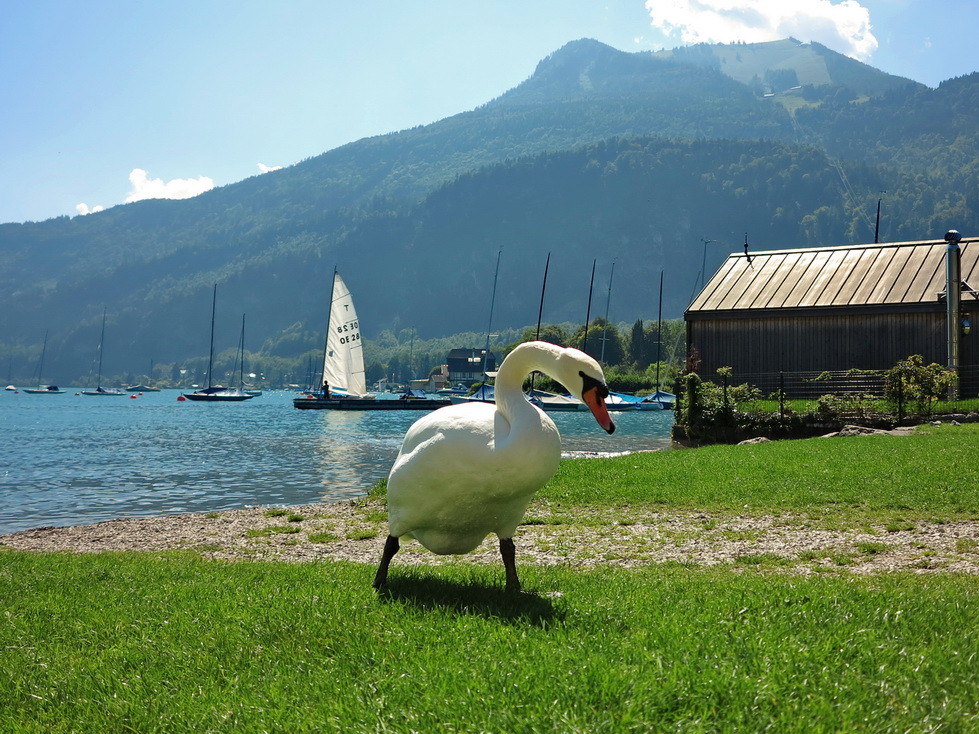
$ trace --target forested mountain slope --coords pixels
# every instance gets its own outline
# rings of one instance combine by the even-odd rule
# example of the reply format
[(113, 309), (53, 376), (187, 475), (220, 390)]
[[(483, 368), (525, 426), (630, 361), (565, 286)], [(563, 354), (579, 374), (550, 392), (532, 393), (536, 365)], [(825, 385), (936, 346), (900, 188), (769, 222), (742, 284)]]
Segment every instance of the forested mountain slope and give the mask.
[(351, 143), (295, 165), (181, 201), (142, 201), (88, 216), (0, 226), (0, 353), (23, 363), (34, 357), (45, 329), (50, 329), (49, 357), (54, 368), (75, 373), (92, 358), (102, 305), (109, 311), (109, 371), (155, 360), (174, 361), (206, 353), (210, 286), (218, 281), (219, 340), (235, 341), (234, 321), (247, 311), (250, 344), (283, 343), (283, 334), (307, 335), (292, 342), (299, 351), (321, 338), (330, 272), (337, 265), (354, 291), (367, 336), (400, 324), (432, 336), (486, 327), (496, 252), (503, 248), (495, 324), (516, 327), (535, 321), (544, 259), (553, 252), (545, 319), (583, 321), (591, 263), (597, 258), (596, 305), (615, 258), (612, 318), (626, 320), (652, 316), (659, 271), (667, 271), (666, 315), (677, 318), (690, 299), (706, 252), (709, 271), (729, 252), (740, 249), (746, 232), (753, 248), (840, 244), (873, 239), (868, 215), (882, 190), (887, 190), (882, 237), (894, 240), (940, 236), (949, 227), (978, 232), (975, 104), (979, 82), (975, 74), (931, 90), (816, 49), (829, 72), (829, 84), (797, 90), (795, 104), (785, 105), (707, 64), (621, 52), (586, 39), (569, 44), (542, 61), (529, 80), (475, 110), (422, 127)]

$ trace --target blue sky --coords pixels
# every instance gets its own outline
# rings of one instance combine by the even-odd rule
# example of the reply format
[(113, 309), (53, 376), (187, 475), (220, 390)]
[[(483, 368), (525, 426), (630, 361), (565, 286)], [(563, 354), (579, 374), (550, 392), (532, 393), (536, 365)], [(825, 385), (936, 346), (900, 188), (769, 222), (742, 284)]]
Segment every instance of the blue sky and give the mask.
[(6, 4), (0, 19), (0, 74), (4, 103), (0, 119), (0, 223), (80, 214), (151, 196), (179, 198), (288, 165), (358, 139), (428, 123), (481, 105), (530, 77), (538, 61), (573, 39), (594, 38), (626, 52), (656, 50), (698, 41), (717, 42), (773, 40), (791, 35), (801, 40), (815, 40), (876, 67), (932, 86), (978, 69), (968, 38), (979, 25), (979, 3), (969, 0), (503, 0), (477, 3), (466, 0), (359, 0), (350, 3), (337, 0), (169, 0), (165, 2), (34, 0)]

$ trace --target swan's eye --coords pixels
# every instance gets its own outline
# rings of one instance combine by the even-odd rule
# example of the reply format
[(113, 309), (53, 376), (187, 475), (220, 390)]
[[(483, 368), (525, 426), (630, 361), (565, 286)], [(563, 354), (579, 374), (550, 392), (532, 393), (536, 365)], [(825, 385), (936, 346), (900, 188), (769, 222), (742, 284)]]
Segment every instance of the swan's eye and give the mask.
[(596, 389), (599, 396), (603, 399), (607, 398), (609, 394), (609, 391), (606, 385), (595, 378), (588, 375), (582, 371), (578, 371), (583, 383), (582, 395), (590, 389)]

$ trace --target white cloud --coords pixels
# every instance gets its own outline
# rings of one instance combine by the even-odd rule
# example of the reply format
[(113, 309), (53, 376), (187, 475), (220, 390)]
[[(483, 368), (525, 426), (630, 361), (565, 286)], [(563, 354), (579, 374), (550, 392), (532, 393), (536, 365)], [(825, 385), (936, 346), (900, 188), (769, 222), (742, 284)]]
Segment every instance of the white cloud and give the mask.
[(879, 45), (872, 31), (869, 10), (855, 0), (836, 2), (828, 0), (718, 0), (646, 0), (652, 26), (687, 43), (727, 43), (739, 41), (754, 43), (793, 37), (803, 41), (815, 41), (844, 54), (862, 60), (868, 60)]
[(265, 173), (282, 169), (284, 167), (278, 165), (274, 166), (269, 166), (263, 163), (259, 162), (257, 165), (261, 173)]
[(96, 205), (90, 208), (86, 203), (79, 203), (75, 208), (79, 215), (86, 215), (91, 213), (95, 213), (99, 212), (104, 211), (104, 207), (100, 205)]
[(150, 179), (147, 172), (142, 169), (136, 168), (131, 171), (129, 178), (132, 188), (125, 199), (126, 203), (149, 199), (184, 199), (193, 197), (212, 189), (215, 185), (212, 179), (205, 176), (201, 176), (195, 179), (175, 179), (165, 182), (161, 178)]

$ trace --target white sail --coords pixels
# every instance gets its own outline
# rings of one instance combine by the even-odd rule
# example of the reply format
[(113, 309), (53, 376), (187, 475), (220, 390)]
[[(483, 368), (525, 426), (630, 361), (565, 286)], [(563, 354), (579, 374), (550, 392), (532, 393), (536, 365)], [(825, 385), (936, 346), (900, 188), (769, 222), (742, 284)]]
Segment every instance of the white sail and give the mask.
[(367, 393), (361, 336), (359, 322), (349, 290), (338, 273), (335, 273), (323, 371), (323, 379), (330, 387), (351, 396), (363, 395)]

